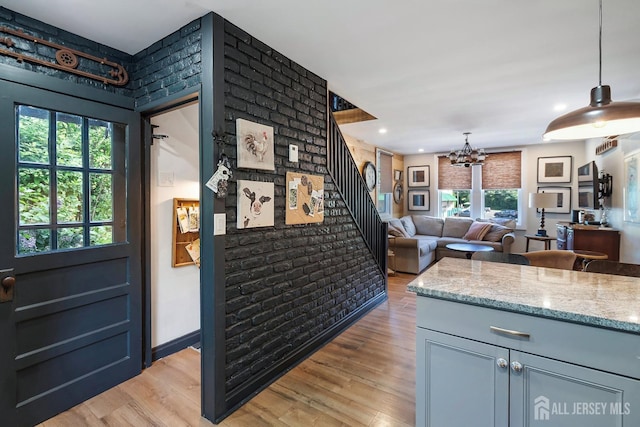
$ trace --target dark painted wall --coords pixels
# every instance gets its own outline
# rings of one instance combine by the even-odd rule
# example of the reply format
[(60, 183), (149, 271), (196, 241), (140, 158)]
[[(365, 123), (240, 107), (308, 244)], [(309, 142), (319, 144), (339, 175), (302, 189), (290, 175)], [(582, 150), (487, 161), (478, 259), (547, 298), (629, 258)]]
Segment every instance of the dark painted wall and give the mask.
[[(384, 278), (380, 273), (351, 217), (327, 172), (327, 82), (233, 25), (227, 22), (225, 40), (225, 101), (226, 131), (231, 143), (224, 150), (235, 159), (236, 118), (245, 119), (274, 127), (276, 171), (244, 169), (234, 171), (234, 179), (275, 182), (275, 226), (238, 230), (236, 226), (236, 185), (231, 185), (227, 200), (226, 279), (227, 391), (231, 393), (262, 371), (283, 362), (301, 347), (356, 311), (373, 297), (384, 292)], [(324, 175), (326, 209), (323, 223), (291, 226), (285, 225), (286, 191), (285, 175), (287, 171)], [(299, 163), (288, 163), (288, 144), (299, 146)]]
[[(346, 207), (327, 172), (326, 81), (231, 24), (226, 22), (224, 52), (225, 76), (225, 110), (227, 142), (224, 148), (236, 166), (235, 119), (242, 118), (275, 127), (275, 172), (235, 168), (229, 194), (226, 199), (227, 233), (225, 240), (226, 351), (226, 411), (274, 379), (292, 365), (319, 347), (345, 324), (359, 315), (359, 310), (374, 298), (384, 293), (384, 277), (379, 271)], [(203, 57), (201, 20), (196, 20), (133, 56), (95, 43), (0, 7), (0, 23), (122, 64), (129, 73), (129, 83), (123, 87), (116, 87), (41, 66), (35, 66), (0, 54), (1, 63), (133, 98), (138, 109), (189, 88), (199, 89), (203, 62), (213, 60)], [(325, 221), (320, 224), (285, 226), (285, 175), (287, 171), (304, 172), (324, 176), (325, 198)], [(236, 229), (236, 179), (275, 182), (275, 226), (241, 230)], [(288, 163), (288, 144), (299, 146), (299, 163)], [(39, 49), (35, 52), (41, 57), (53, 60), (53, 50)], [(220, 286), (211, 279), (204, 278), (205, 286)]]

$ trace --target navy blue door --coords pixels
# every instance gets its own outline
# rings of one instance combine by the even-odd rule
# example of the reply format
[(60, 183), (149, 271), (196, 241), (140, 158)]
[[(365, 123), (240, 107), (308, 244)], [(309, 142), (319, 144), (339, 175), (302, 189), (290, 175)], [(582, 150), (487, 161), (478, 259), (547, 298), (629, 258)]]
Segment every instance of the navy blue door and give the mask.
[(0, 347), (0, 416), (2, 425), (33, 425), (73, 406), (139, 373), (141, 369), (141, 242), (140, 117), (133, 111), (75, 98), (0, 80), (0, 193), (2, 205), (0, 212), (0, 284)]

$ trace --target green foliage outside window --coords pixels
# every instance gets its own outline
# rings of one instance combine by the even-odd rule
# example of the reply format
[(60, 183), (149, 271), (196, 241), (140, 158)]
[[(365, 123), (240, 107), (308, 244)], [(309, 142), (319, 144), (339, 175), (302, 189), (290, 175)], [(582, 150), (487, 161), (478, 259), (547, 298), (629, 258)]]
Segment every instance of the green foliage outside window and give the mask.
[[(113, 243), (113, 146), (113, 124), (106, 122), (63, 113), (53, 113), (47, 110), (26, 106), (18, 106), (18, 207), (19, 211), (18, 254), (25, 254)], [(55, 164), (51, 164), (50, 156), (55, 159)]]

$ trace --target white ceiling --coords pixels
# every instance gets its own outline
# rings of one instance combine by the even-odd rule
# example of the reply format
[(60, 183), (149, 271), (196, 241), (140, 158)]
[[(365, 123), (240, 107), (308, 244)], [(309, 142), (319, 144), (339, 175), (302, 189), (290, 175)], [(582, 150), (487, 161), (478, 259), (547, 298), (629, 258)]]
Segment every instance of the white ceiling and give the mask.
[[(305, 0), (112, 0), (105, 2), (81, 0), (1, 0), (5, 7), (131, 54), (138, 52), (196, 18), (213, 11), (328, 81), (330, 89), (378, 118), (374, 121), (344, 126), (343, 131), (361, 140), (405, 154), (414, 154), (421, 148), (428, 152), (446, 151), (463, 146), (463, 132), (471, 131), (470, 144), (487, 149), (539, 143), (547, 124), (560, 113), (553, 111), (554, 105), (564, 102), (570, 111), (588, 105), (590, 89), (598, 84), (598, 0)], [(611, 85), (613, 101), (640, 99), (640, 0), (605, 0), (603, 6), (603, 52), (602, 83)], [(384, 136), (377, 131), (382, 127), (389, 129)]]

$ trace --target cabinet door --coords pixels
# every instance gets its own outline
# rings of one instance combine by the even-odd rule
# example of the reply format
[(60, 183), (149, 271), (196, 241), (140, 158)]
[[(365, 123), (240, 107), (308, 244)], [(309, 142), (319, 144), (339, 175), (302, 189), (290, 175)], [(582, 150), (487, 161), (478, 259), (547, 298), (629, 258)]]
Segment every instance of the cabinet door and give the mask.
[(498, 367), (498, 359), (508, 363), (509, 351), (504, 348), (419, 328), (417, 332), (416, 367), (416, 426), (443, 427), (500, 427), (508, 425), (508, 405), (509, 367)]
[(518, 362), (523, 366), (520, 372), (511, 371), (510, 382), (510, 402), (511, 408), (510, 427), (552, 425), (556, 427), (605, 427), (640, 426), (640, 381), (600, 371), (511, 350), (511, 363)]

